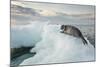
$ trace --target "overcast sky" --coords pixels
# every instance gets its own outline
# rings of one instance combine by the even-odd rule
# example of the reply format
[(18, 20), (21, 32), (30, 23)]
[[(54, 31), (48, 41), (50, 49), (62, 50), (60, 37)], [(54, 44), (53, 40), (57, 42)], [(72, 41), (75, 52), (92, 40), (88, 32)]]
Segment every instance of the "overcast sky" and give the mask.
[(60, 12), (70, 14), (84, 14), (93, 13), (94, 15), (95, 10), (95, 6), (89, 5), (78, 5), (64, 4), (59, 4), (47, 3), (33, 2), (27, 2), (17, 1), (13, 1), (10, 3), (20, 5), (26, 7), (35, 8), (33, 9), (38, 9), (45, 10), (49, 12)]

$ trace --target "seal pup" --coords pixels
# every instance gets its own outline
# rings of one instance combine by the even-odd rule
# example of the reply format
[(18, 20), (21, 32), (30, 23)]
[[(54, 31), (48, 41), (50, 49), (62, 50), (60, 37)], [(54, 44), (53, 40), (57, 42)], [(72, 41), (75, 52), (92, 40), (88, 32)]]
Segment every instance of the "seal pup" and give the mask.
[(84, 45), (88, 43), (87, 42), (83, 36), (80, 30), (77, 28), (73, 26), (69, 25), (61, 25), (61, 31), (62, 29), (61, 33), (68, 34), (68, 35), (72, 35), (72, 36), (81, 38), (84, 44)]

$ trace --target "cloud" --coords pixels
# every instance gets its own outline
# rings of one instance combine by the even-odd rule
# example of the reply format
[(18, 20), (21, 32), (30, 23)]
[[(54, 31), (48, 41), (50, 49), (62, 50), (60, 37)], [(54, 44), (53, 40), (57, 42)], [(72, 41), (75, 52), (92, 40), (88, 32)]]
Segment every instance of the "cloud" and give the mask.
[(37, 13), (41, 14), (39, 15), (46, 16), (57, 16), (57, 13), (55, 11), (49, 10), (43, 10)]

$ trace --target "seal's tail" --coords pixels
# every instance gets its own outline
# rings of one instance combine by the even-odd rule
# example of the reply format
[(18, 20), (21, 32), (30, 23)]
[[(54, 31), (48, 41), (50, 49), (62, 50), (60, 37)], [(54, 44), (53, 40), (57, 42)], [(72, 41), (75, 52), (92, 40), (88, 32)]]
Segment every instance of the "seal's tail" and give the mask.
[(88, 44), (84, 37), (82, 35), (82, 40), (85, 46), (86, 43), (87, 44)]

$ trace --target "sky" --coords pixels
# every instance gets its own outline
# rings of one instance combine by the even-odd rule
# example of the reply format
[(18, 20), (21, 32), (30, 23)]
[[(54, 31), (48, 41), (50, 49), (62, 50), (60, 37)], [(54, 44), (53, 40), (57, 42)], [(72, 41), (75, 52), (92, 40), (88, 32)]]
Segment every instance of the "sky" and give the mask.
[[(58, 23), (67, 22), (72, 23), (74, 22), (75, 24), (84, 23), (92, 24), (93, 23), (94, 25), (95, 15), (95, 6), (91, 5), (81, 5), (69, 4), (53, 3), (38, 2), (28, 1), (11, 1), (11, 5), (16, 5), (20, 6), (25, 10), (24, 13), (21, 9), (20, 11), (20, 7), (15, 7), (10, 10), (14, 10), (11, 12), (12, 14), (13, 19), (12, 17), (12, 23), (14, 23), (15, 25), (14, 18), (16, 21), (16, 23), (23, 23), (21, 22), (25, 23), (29, 23), (26, 18), (28, 18), (30, 20), (35, 21), (40, 20), (44, 20), (44, 19), (52, 21), (52, 23), (56, 22)], [(30, 8), (34, 10), (31, 10), (30, 10), (26, 8)], [(17, 10), (21, 12), (19, 13), (15, 12), (18, 11)], [(28, 15), (31, 14), (33, 16)], [(33, 15), (34, 12), (34, 14), (37, 14), (35, 15)], [(32, 11), (33, 11), (33, 13), (31, 13)], [(29, 11), (29, 14), (28, 13)], [(27, 15), (29, 16), (26, 16)]]
[(44, 15), (46, 12), (46, 14), (50, 14), (50, 13), (55, 15), (55, 12), (61, 12), (67, 14), (94, 14), (95, 12), (95, 6), (91, 5), (79, 5), (65, 4), (61, 4), (47, 3), (33, 2), (27, 2), (23, 1), (25, 2), (21, 1), (12, 1), (11, 4), (21, 5), (21, 6), (25, 7), (29, 7), (30, 8), (44, 10), (42, 11)]

